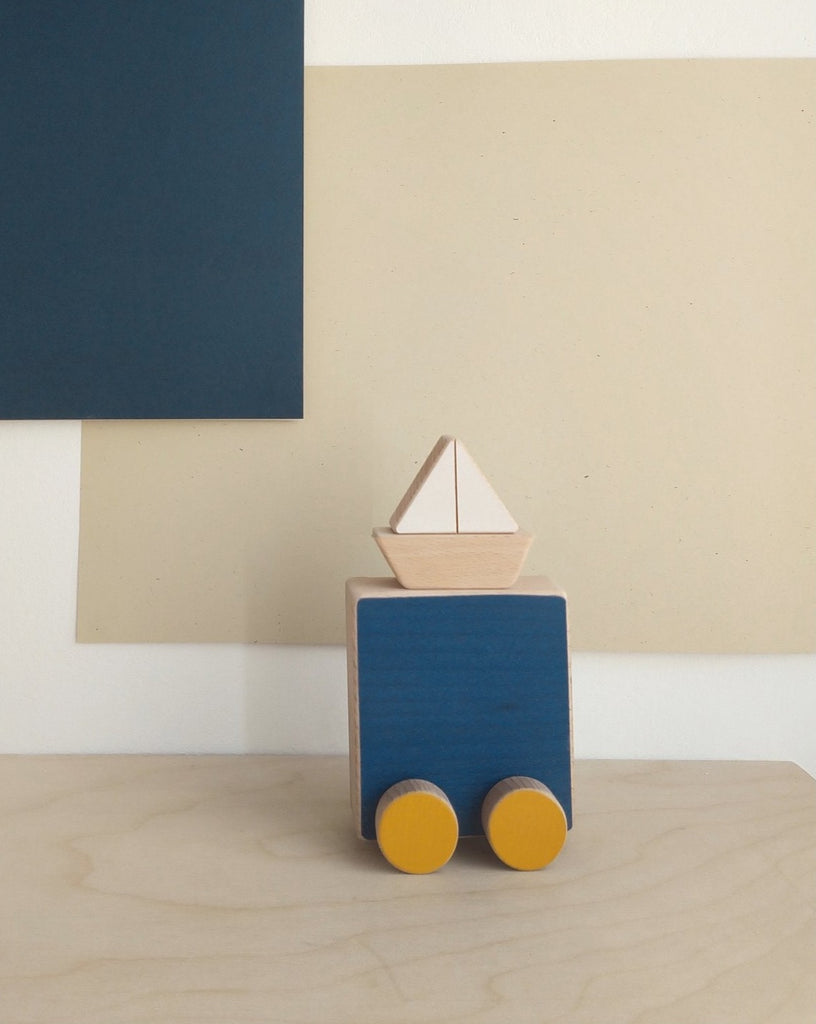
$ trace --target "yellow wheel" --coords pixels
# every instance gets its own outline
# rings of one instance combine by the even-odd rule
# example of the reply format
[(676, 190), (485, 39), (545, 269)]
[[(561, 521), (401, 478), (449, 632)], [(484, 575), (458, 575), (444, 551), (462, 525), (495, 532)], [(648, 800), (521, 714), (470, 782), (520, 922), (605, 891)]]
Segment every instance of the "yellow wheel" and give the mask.
[(494, 852), (506, 865), (518, 870), (538, 870), (553, 861), (564, 845), (567, 831), (566, 816), (558, 800), (546, 786), (531, 777), (512, 776), (496, 784), (486, 796), (482, 809), (482, 821), (485, 833)]
[(453, 808), (445, 794), (440, 788), (425, 780), (409, 779), (396, 784), (386, 791), (378, 802), (375, 821), (377, 841), (384, 856), (392, 866), (406, 873), (423, 874), (438, 870), (451, 858), (458, 840), (458, 822)]

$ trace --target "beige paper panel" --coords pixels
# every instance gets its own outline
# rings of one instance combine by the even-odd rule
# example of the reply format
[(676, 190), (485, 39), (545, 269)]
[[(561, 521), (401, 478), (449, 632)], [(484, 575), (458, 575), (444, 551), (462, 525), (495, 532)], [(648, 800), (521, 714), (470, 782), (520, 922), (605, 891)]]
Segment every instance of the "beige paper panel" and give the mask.
[(83, 429), (78, 635), (83, 641), (202, 641), (343, 642), (343, 579), (388, 572), (368, 533), (385, 522), (431, 445), (444, 432), (460, 435), (521, 525), (537, 534), (526, 571), (548, 573), (569, 590), (575, 649), (677, 651), (797, 651), (814, 649), (816, 559), (812, 531), (816, 494), (816, 258), (814, 61), (663, 61), (499, 66), (307, 69), (306, 413), (304, 422), (90, 422)]

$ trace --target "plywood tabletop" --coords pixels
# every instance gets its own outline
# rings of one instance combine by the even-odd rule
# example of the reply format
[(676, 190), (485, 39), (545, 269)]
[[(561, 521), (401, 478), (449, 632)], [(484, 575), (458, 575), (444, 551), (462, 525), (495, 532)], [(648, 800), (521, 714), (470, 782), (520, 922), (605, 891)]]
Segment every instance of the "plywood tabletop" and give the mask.
[(347, 761), (338, 757), (115, 757), (0, 757), (0, 1020), (5, 1024), (207, 1024), (391, 1024), (545, 1024), (810, 1024), (816, 1017), (816, 781), (791, 764), (718, 762), (577, 762), (575, 774), (575, 826), (559, 859), (542, 872), (516, 873), (500, 865), (482, 839), (464, 840), (446, 868), (430, 876), (401, 875), (385, 864), (375, 845), (356, 839), (348, 803)]

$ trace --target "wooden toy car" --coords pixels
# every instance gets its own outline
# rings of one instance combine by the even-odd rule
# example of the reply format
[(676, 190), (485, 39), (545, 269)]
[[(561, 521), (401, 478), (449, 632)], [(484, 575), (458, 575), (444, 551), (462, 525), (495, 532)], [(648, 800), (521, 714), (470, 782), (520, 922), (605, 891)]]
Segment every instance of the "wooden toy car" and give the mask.
[[(518, 569), (501, 588), (484, 583), (484, 573), (495, 579), (495, 564), (480, 570), (477, 544), (463, 561), (476, 560), (467, 571), (467, 585), (455, 587), (458, 555), (449, 556), (433, 575), (434, 558), (421, 555), (422, 537), (434, 547), (438, 534), (414, 535), (423, 565), (422, 587), (405, 587), (396, 579), (356, 578), (347, 582), (347, 632), (352, 803), (360, 837), (377, 840), (388, 862), (409, 874), (434, 871), (449, 860), (460, 836), (486, 835), (495, 853), (506, 865), (523, 870), (544, 867), (560, 852), (572, 822), (570, 688), (565, 595), (543, 577), (518, 577)], [(490, 533), (472, 534), (484, 539), (487, 552), (497, 550)], [(444, 444), (460, 444), (444, 437), (429, 458)], [(449, 549), (458, 535), (450, 531), (447, 538)], [(428, 462), (418, 476), (428, 475)]]

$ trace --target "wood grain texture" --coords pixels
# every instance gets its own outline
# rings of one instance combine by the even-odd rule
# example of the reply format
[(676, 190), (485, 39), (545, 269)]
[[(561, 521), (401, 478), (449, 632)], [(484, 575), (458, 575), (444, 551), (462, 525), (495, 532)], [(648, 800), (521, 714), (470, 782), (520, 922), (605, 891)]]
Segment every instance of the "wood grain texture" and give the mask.
[(521, 530), (511, 533), (477, 534), (398, 534), (387, 528), (376, 527), (372, 534), (383, 555), (402, 586), (409, 589), (504, 589), (516, 582), (533, 539), (532, 534)]
[(544, 872), (516, 873), (500, 867), (483, 839), (463, 840), (453, 862), (438, 874), (411, 878), (386, 865), (375, 845), (355, 840), (348, 818), (345, 758), (203, 757), (0, 758), (0, 901), (4, 933), (0, 945), (0, 1018), (6, 1024), (316, 1024), (508, 1024), (811, 1024), (816, 997), (816, 782), (790, 763), (578, 762), (575, 768), (577, 823), (560, 858)]

